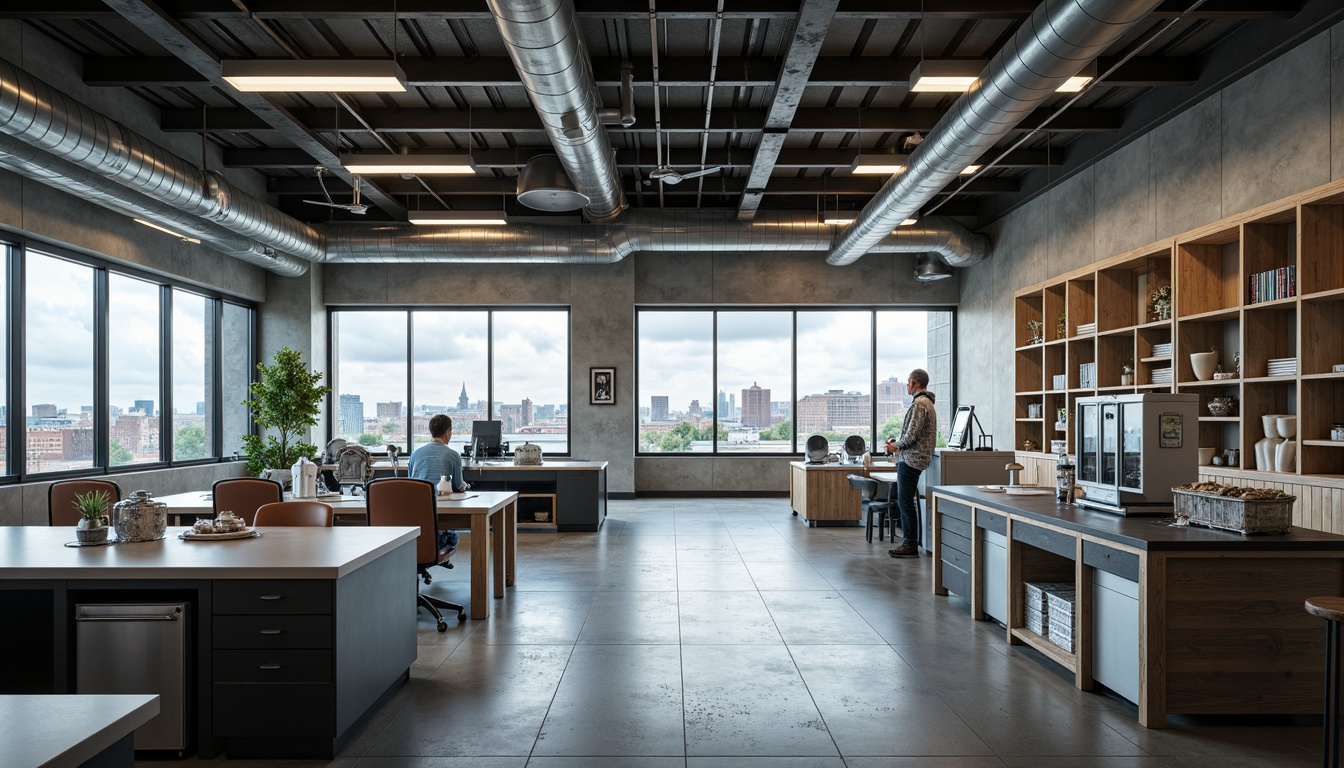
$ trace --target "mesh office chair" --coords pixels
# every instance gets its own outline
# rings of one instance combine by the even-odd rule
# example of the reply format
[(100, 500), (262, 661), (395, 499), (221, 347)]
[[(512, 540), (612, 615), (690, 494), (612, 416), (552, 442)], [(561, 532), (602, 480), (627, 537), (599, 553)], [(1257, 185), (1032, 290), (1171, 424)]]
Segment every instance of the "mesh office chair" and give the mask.
[[(412, 478), (381, 478), (370, 481), (366, 487), (366, 519), (369, 526), (410, 526), (420, 528), (416, 549), (417, 575), (427, 586), (432, 580), (427, 568), (435, 565), (452, 569), (450, 557), (456, 550), (455, 544), (440, 548), (438, 544), (438, 523), (436, 485), (428, 481)], [(458, 622), (466, 620), (465, 606), (423, 594), (417, 590), (417, 603), (428, 610), (437, 622), (437, 631), (444, 632), (448, 627), (439, 609), (457, 610)]]
[(298, 500), (264, 504), (257, 509), (253, 526), (290, 527), (329, 527), (333, 525), (334, 515), (332, 506), (322, 502), (307, 500)]
[(263, 505), (283, 501), (283, 486), (278, 481), (266, 479), (249, 477), (224, 479), (215, 482), (212, 488), (212, 504), (215, 517), (222, 511), (231, 511), (245, 522), (249, 526), (253, 525), (257, 510)]
[(82, 516), (74, 507), (75, 495), (99, 491), (106, 491), (112, 499), (108, 508), (111, 513), (111, 505), (121, 500), (121, 493), (118, 483), (106, 480), (85, 480), (81, 479), (56, 482), (50, 485), (48, 491), (49, 526), (77, 526)]
[(882, 542), (884, 532), (890, 522), (891, 535), (894, 542), (897, 519), (893, 514), (896, 510), (889, 499), (878, 499), (877, 497), (881, 484), (876, 480), (855, 474), (848, 474), (847, 478), (852, 488), (860, 493), (863, 508), (866, 512), (866, 541), (871, 543), (875, 516), (877, 520), (878, 538)]

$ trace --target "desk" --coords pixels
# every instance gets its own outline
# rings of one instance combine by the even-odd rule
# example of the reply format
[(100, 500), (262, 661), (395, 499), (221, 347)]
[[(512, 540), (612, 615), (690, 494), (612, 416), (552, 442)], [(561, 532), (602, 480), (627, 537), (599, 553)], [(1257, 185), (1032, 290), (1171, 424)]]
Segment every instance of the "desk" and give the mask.
[[(445, 528), (469, 529), (471, 533), (471, 619), (488, 618), (491, 599), (490, 558), (492, 550), (494, 563), (493, 597), (503, 598), (506, 587), (514, 586), (516, 579), (516, 507), (518, 494), (509, 492), (472, 491), (462, 500), (438, 499), (439, 520)], [(175, 516), (213, 515), (209, 492), (188, 492), (156, 498), (168, 506), (168, 514)], [(342, 519), (353, 518), (363, 523), (366, 508), (363, 497), (347, 497), (325, 500)], [(491, 537), (491, 527), (503, 534)]]
[[(790, 465), (790, 503), (795, 515), (800, 515), (813, 528), (820, 522), (829, 523), (859, 523), (862, 518), (862, 500), (860, 494), (850, 486), (846, 476), (851, 473), (870, 477), (870, 471), (861, 464), (808, 464), (802, 461), (792, 461)], [(872, 470), (887, 468), (894, 470), (893, 465), (875, 460)]]
[(128, 694), (124, 695), (0, 695), (0, 765), (11, 768), (132, 768), (134, 762), (133, 731), (155, 716), (159, 710), (158, 696), (150, 694)]
[[(1164, 728), (1167, 714), (1320, 714), (1324, 645), (1318, 622), (1302, 610), (1303, 601), (1316, 594), (1339, 594), (1344, 588), (1344, 536), (1304, 530), (1281, 535), (1248, 536), (1196, 527), (1172, 527), (1160, 518), (1127, 518), (1055, 503), (1052, 496), (1009, 496), (978, 491), (972, 486), (932, 487), (934, 594), (958, 593), (970, 601), (973, 619), (984, 619), (989, 589), (999, 590), (1007, 609), (1006, 642), (1031, 646), (1074, 674), (1077, 689), (1090, 690), (1095, 681), (1136, 700), (1141, 725)], [(1025, 582), (1072, 582), (1076, 588), (1074, 652), (1069, 652), (1025, 628)], [(1005, 550), (1006, 560), (988, 557), (992, 549)]]
[(271, 528), (260, 538), (193, 543), (177, 539), (183, 528), (170, 528), (165, 540), (85, 548), (64, 548), (74, 533), (66, 527), (0, 527), (0, 613), (16, 631), (0, 632), (0, 658), (10, 660), (0, 681), (1, 693), (67, 693), (74, 690), (74, 604), (82, 602), (138, 602), (176, 599), (189, 603), (189, 728), (201, 756), (210, 759), (226, 748), (231, 758), (331, 758), (349, 740), (368, 711), (406, 681), (416, 656), (415, 550), (418, 528), (402, 527)]

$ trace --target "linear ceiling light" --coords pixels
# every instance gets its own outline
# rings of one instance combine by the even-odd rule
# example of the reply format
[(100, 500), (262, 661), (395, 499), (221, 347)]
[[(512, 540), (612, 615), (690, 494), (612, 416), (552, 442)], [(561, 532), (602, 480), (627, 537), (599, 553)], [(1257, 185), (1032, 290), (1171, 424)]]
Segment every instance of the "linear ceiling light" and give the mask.
[(985, 65), (984, 60), (948, 60), (926, 59), (915, 66), (910, 75), (910, 91), (924, 93), (965, 93), (978, 80)]
[(901, 221), (898, 226), (910, 226), (916, 224), (918, 220), (917, 217), (912, 216)]
[(175, 237), (185, 242), (196, 244), (200, 244), (202, 240), (179, 233), (156, 224), (139, 218), (132, 219), (140, 224)]
[(232, 60), (221, 62), (221, 77), (241, 92), (406, 92), (406, 77), (399, 65), (393, 60)]
[(978, 172), (982, 167), (982, 165), (977, 164), (969, 165), (960, 172), (961, 175), (972, 175)]
[(828, 214), (822, 219), (822, 223), (827, 225), (844, 226), (851, 224), (855, 221), (854, 215), (837, 214)]
[(1078, 73), (1056, 89), (1060, 93), (1076, 93), (1080, 91), (1090, 82), (1096, 78), (1098, 70), (1097, 62), (1093, 60)]
[(400, 175), (404, 174), (427, 175), (469, 174), (475, 173), (474, 160), (468, 155), (446, 154), (408, 154), (406, 155), (347, 155), (342, 157), (342, 165), (348, 172), (362, 176), (377, 175)]
[(410, 211), (407, 216), (412, 224), (430, 226), (499, 226), (508, 224), (507, 213), (500, 211)]
[(859, 153), (851, 163), (850, 172), (857, 175), (892, 175), (904, 172), (908, 155), (902, 154), (869, 154)]

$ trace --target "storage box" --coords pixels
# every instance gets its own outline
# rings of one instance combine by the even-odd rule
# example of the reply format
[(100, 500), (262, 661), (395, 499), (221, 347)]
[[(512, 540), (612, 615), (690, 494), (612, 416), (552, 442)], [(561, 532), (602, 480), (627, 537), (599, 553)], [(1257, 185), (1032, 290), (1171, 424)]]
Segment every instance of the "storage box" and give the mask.
[(1297, 497), (1263, 500), (1250, 500), (1185, 490), (1173, 490), (1175, 514), (1188, 516), (1190, 524), (1238, 532), (1243, 534), (1264, 533), (1284, 533), (1291, 529), (1292, 509)]
[(1074, 624), (1070, 621), (1061, 621), (1051, 616), (1049, 624), (1048, 640), (1068, 652), (1073, 652), (1075, 636), (1074, 631)]
[(1076, 590), (1072, 584), (1046, 592), (1047, 602), (1048, 639), (1065, 650), (1072, 652), (1075, 638), (1075, 612)]
[(1026, 621), (1026, 628), (1034, 633), (1042, 635), (1046, 634), (1046, 628), (1045, 615), (1043, 611), (1028, 604), (1025, 611)]

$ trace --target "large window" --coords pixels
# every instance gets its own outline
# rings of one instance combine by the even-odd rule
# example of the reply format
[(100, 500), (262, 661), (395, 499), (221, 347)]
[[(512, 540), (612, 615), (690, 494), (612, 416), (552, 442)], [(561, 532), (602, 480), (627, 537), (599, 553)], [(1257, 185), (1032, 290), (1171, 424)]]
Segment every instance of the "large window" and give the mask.
[(778, 310), (640, 309), (637, 313), (637, 367), (638, 449), (639, 453), (796, 454), (809, 434), (823, 434), (837, 452), (848, 435), (857, 435), (870, 445), (900, 431), (901, 419), (910, 402), (904, 385), (912, 369), (922, 368), (930, 372), (930, 390), (943, 397), (939, 403), (940, 441), (951, 412), (952, 311), (841, 309)]
[(89, 266), (29, 251), (25, 263), (25, 315), (26, 469), (32, 473), (92, 468), (94, 460), (95, 311), (94, 290), (95, 270)]
[(336, 309), (331, 312), (332, 381), (331, 431), (334, 436), (376, 447), (393, 443), (405, 452), (429, 439), (428, 419), (443, 412), (453, 419), (454, 446), (461, 447), (469, 440), (473, 421), (491, 419), (502, 421), (503, 440), (516, 447), (526, 441), (539, 444), (548, 455), (569, 454), (569, 311), (562, 309), (472, 310), (456, 309), (396, 310)]
[(201, 459), (214, 456), (214, 410), (212, 382), (214, 325), (214, 303), (199, 295), (174, 288), (172, 293), (173, 403), (172, 425), (173, 443), (173, 459), (177, 461)]
[(161, 301), (162, 289), (160, 285), (119, 274), (111, 274), (108, 279), (109, 359), (116, 362), (109, 366), (109, 466), (159, 462), (163, 459), (159, 409), (162, 405), (160, 351)]

